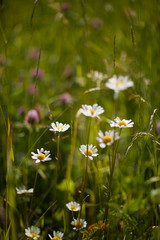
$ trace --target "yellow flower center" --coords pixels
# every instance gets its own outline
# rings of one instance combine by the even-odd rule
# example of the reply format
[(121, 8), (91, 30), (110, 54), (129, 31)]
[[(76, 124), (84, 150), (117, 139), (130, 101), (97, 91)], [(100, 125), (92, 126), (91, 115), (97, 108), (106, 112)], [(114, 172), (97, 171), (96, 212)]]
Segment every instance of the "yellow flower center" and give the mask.
[(51, 239), (54, 240), (59, 240), (61, 239), (57, 236), (55, 236)]
[(78, 221), (74, 223), (74, 226), (77, 228), (81, 228), (82, 227), (82, 223), (79, 221)]
[(106, 144), (111, 142), (113, 138), (113, 137), (109, 135), (105, 135), (103, 138), (103, 143), (105, 143)]
[(122, 84), (124, 84), (124, 82), (120, 80), (116, 82), (116, 86), (118, 86)]
[(31, 237), (36, 237), (37, 235), (37, 234), (33, 232), (29, 233), (33, 236)]
[(75, 206), (71, 206), (71, 208), (70, 206), (71, 210), (76, 210), (78, 208)]
[(88, 155), (87, 153), (87, 149), (85, 149), (84, 152), (85, 155), (92, 156), (93, 153), (91, 149), (88, 149)]
[(63, 127), (61, 126), (57, 126), (57, 129), (62, 131), (63, 129)]
[(120, 126), (125, 125), (123, 126), (127, 126), (127, 125), (125, 121), (121, 121), (117, 123), (119, 124), (118, 125)]
[(92, 116), (95, 112), (95, 111), (93, 108), (91, 109), (90, 110)]
[(37, 156), (38, 159), (40, 160), (44, 160), (46, 156), (45, 155), (44, 153), (39, 153)]

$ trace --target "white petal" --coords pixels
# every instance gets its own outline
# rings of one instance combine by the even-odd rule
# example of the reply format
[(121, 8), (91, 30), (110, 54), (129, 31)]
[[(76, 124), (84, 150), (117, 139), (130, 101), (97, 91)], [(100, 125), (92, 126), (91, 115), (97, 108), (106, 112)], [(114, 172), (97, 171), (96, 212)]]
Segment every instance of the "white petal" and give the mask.
[(103, 141), (100, 137), (95, 137), (96, 140), (100, 142), (104, 142)]
[(106, 144), (102, 143), (101, 143), (98, 145), (102, 148), (105, 148), (106, 146)]
[(102, 131), (100, 130), (98, 133), (98, 134), (102, 139), (104, 136), (104, 135)]

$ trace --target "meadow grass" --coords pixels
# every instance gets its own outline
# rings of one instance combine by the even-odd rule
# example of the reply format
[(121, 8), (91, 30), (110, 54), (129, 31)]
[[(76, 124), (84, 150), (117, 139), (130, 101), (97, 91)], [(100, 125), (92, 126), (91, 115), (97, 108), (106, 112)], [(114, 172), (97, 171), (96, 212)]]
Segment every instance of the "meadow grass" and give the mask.
[[(0, 240), (49, 239), (96, 240), (100, 239), (109, 240), (160, 239), (160, 159), (159, 155), (160, 145), (159, 83), (160, 63), (160, 3), (156, 0), (151, 1), (147, 0), (98, 1), (70, 0), (66, 2), (59, 0), (8, 1), (0, 1), (0, 144)], [(106, 83), (117, 78), (117, 82), (112, 90)], [(124, 79), (131, 82), (130, 86), (123, 89)], [(100, 114), (94, 104), (100, 106), (103, 110)], [(69, 124), (68, 128), (61, 124)], [(116, 123), (116, 117), (120, 118)]]

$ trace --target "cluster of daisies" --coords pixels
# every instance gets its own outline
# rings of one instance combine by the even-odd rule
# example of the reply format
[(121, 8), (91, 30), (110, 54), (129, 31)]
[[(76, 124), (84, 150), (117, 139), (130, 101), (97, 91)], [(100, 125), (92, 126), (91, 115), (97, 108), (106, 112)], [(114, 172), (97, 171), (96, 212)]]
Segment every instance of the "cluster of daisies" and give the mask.
[[(118, 117), (117, 117), (113, 120), (115, 121), (110, 121), (110, 127), (113, 127), (114, 129), (114, 130), (105, 131), (104, 133), (100, 130), (98, 133), (98, 137), (96, 137), (96, 139), (99, 143), (100, 148), (105, 148), (106, 146), (110, 146), (112, 143), (120, 138), (119, 133), (115, 131), (115, 127), (116, 128), (121, 128), (119, 129), (125, 128), (129, 128), (133, 127), (134, 123), (132, 120), (121, 119)], [(82, 109), (81, 111), (85, 116), (92, 117), (98, 117), (99, 119), (99, 115), (104, 112), (104, 109), (96, 104), (92, 105), (94, 106), (86, 105), (82, 105)], [(93, 160), (93, 157), (95, 157), (98, 155), (97, 151), (98, 151), (96, 147), (91, 144), (92, 145), (86, 144), (88, 145), (81, 145), (79, 149), (83, 155), (84, 155), (90, 159)]]
[[(113, 90), (117, 95), (121, 91), (133, 86), (133, 82), (126, 76), (127, 77), (121, 76), (117, 77), (115, 74), (112, 78), (110, 78), (106, 84), (107, 87)], [(106, 146), (110, 146), (112, 143), (120, 138), (119, 134), (114, 130), (105, 131), (104, 133), (100, 130), (98, 133), (98, 137), (96, 137), (97, 141), (98, 141), (101, 148), (105, 148)], [(95, 118), (95, 117), (100, 118), (99, 115), (103, 113), (104, 113), (104, 109), (100, 106), (97, 105), (99, 104), (94, 104), (93, 106), (84, 104), (86, 105), (82, 105), (82, 107), (79, 112), (88, 117)], [(50, 151), (44, 150), (42, 147), (41, 149), (37, 149), (37, 153), (31, 152), (32, 156), (32, 159), (34, 159), (36, 163), (43, 162), (51, 160), (50, 153)], [(82, 154), (91, 159), (91, 160), (98, 155), (97, 151), (98, 151), (96, 147), (91, 144), (91, 145), (86, 144), (88, 145), (81, 145), (79, 149)], [(119, 117), (115, 117), (114, 121), (110, 121), (110, 126), (114, 128), (118, 127), (119, 128), (129, 128), (133, 127), (134, 122), (133, 124), (132, 120), (128, 120), (122, 119), (122, 121)], [(64, 132), (70, 128), (70, 124), (65, 124), (59, 123), (58, 121), (55, 123), (51, 123), (51, 126), (49, 130), (55, 132)]]
[[(116, 128), (132, 128), (134, 124), (131, 120), (121, 119), (117, 116), (113, 121), (109, 121), (110, 127), (114, 128), (113, 130), (105, 131), (99, 130), (97, 139), (100, 148), (104, 148), (113, 144), (115, 141), (120, 139), (119, 133), (115, 131), (115, 127)], [(107, 87), (113, 90), (117, 96), (121, 90), (124, 90), (128, 88), (133, 86), (133, 82), (126, 77), (120, 76), (118, 78), (115, 74), (106, 84)], [(73, 213), (81, 210), (80, 204), (75, 202), (70, 202), (66, 204), (68, 209), (73, 212), (72, 213), (73, 220), (70, 225), (73, 225), (73, 230), (79, 231), (87, 226), (87, 222), (83, 219), (79, 218), (75, 219)], [(81, 109), (80, 107), (80, 112), (87, 117), (96, 118), (101, 118), (98, 116), (104, 113), (104, 109), (97, 104), (92, 105), (94, 106), (84, 104)], [(42, 149), (37, 149), (37, 153), (31, 152), (33, 160), (37, 163), (48, 161), (52, 160), (50, 151)], [(98, 151), (96, 147), (91, 144), (81, 145), (79, 149), (83, 155), (91, 160), (98, 155)], [(70, 128), (70, 124), (63, 124), (58, 122), (55, 123), (51, 123), (50, 131), (57, 132), (65, 132)], [(25, 230), (25, 235), (33, 239), (36, 239), (40, 237), (40, 228), (32, 226)], [(64, 233), (57, 231), (53, 231), (53, 237), (49, 233), (49, 238), (53, 240), (62, 240)], [(17, 189), (17, 194), (28, 193), (33, 193), (33, 189), (26, 190), (25, 187)]]
[[(32, 226), (26, 229), (25, 230), (25, 235), (30, 238), (35, 240), (39, 238), (40, 236), (40, 228), (39, 228), (35, 226)], [(61, 240), (63, 239), (63, 235), (64, 235), (62, 232), (58, 231), (53, 231), (53, 235), (52, 237), (49, 233), (48, 235), (51, 240)]]
[[(98, 133), (98, 137), (96, 137), (96, 139), (99, 143), (100, 148), (105, 148), (106, 146), (110, 146), (112, 143), (120, 138), (119, 133), (114, 130), (105, 131), (104, 133), (100, 130)], [(86, 116), (94, 118), (95, 117), (99, 118), (99, 115), (104, 112), (104, 109), (96, 104), (92, 105), (94, 106), (88, 105), (82, 105), (81, 112), (82, 113)], [(31, 158), (35, 160), (35, 163), (38, 163), (52, 160), (51, 156), (50, 151), (44, 150), (44, 148), (40, 148), (42, 149), (37, 149), (37, 153), (31, 152), (32, 156), (33, 157)], [(88, 145), (81, 145), (79, 149), (81, 153), (92, 160), (94, 156), (95, 158), (98, 154), (97, 151), (98, 151), (96, 147), (91, 144), (92, 145), (86, 144)], [(114, 121), (110, 121), (110, 126), (114, 128), (118, 127), (119, 128), (129, 128), (133, 127), (134, 123), (130, 120), (122, 119), (122, 121), (119, 117), (115, 117)], [(70, 127), (69, 124), (64, 124), (57, 122), (51, 124), (52, 128), (50, 128), (50, 131), (54, 131), (63, 132), (67, 130)]]
[[(67, 203), (66, 205), (69, 210), (72, 211), (73, 222), (72, 220), (71, 225), (73, 226), (73, 230), (78, 231), (86, 227), (87, 226), (87, 222), (83, 219), (79, 218), (75, 219), (73, 213), (73, 212), (77, 212), (81, 210), (81, 207), (79, 203), (70, 201), (72, 202)], [(35, 226), (32, 226), (25, 229), (25, 235), (30, 238), (35, 240), (39, 238), (41, 229)], [(53, 235), (52, 237), (49, 233), (48, 235), (51, 240), (62, 240), (63, 238), (64, 233), (63, 233), (59, 231), (53, 231)]]
[(72, 211), (73, 222), (72, 220), (71, 225), (75, 226), (73, 228), (73, 230), (74, 230), (78, 231), (86, 227), (87, 226), (87, 222), (83, 219), (79, 218), (75, 219), (73, 213), (74, 212), (80, 211), (81, 209), (81, 207), (79, 203), (75, 202), (72, 202), (72, 201), (66, 204), (66, 205), (69, 210)]
[[(35, 163), (38, 163), (52, 160), (52, 157), (51, 159), (50, 154), (51, 156), (50, 151), (44, 150), (44, 148), (40, 148), (42, 149), (37, 149), (37, 153), (31, 152), (32, 156), (32, 159), (36, 160), (35, 161)], [(69, 124), (65, 124), (59, 123), (58, 121), (55, 123), (51, 123), (51, 128), (48, 130), (52, 131), (57, 132), (61, 133), (59, 132), (64, 132), (70, 128), (70, 125)]]

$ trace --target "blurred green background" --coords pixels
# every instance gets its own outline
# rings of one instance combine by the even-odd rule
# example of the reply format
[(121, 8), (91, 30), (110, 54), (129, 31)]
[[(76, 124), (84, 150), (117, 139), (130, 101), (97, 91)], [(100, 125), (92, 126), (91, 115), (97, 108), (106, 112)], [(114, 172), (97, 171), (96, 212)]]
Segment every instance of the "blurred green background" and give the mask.
[[(119, 148), (119, 155), (113, 185), (113, 197), (111, 203), (110, 219), (113, 224), (110, 228), (110, 239), (147, 239), (150, 227), (159, 224), (159, 206), (160, 200), (159, 181), (151, 178), (160, 176), (159, 159), (159, 147), (149, 135), (141, 136), (135, 142), (125, 158), (125, 153), (134, 135), (139, 132), (149, 133), (150, 127), (149, 122), (154, 109), (158, 109), (153, 120), (153, 128), (151, 132), (158, 142), (160, 133), (156, 126), (159, 121), (160, 86), (159, 82), (160, 68), (160, 0), (135, 0), (107, 1), (75, 0), (66, 2), (50, 0), (29, 1), (7, 1), (0, 2), (0, 123), (1, 127), (0, 158), (0, 187), (1, 205), (6, 210), (7, 183), (6, 176), (9, 172), (9, 166), (12, 165), (11, 175), (12, 189), (23, 184), (29, 188), (34, 186), (36, 168), (31, 159), (31, 151), (36, 152), (37, 148), (43, 147), (51, 152), (53, 160), (55, 158), (57, 149), (54, 134), (48, 131), (48, 126), (57, 120), (71, 125), (70, 131), (64, 134), (60, 142), (60, 150), (64, 166), (59, 170), (57, 189), (57, 202), (55, 208), (51, 208), (38, 222), (39, 217), (54, 203), (55, 175), (55, 161), (40, 165), (33, 203), (34, 214), (28, 214), (30, 198), (15, 196), (12, 200), (17, 210), (14, 216), (17, 220), (16, 233), (19, 239), (24, 239), (24, 227), (36, 223), (43, 228), (42, 239), (47, 239), (47, 233), (55, 229), (60, 229), (66, 231), (65, 239), (76, 239), (76, 235), (71, 231), (70, 224), (71, 219), (65, 207), (66, 201), (74, 200), (78, 201), (83, 172), (84, 163), (78, 149), (81, 144), (86, 144), (88, 120), (84, 116), (79, 116), (75, 151), (69, 189), (67, 192), (65, 179), (69, 161), (76, 113), (82, 104), (92, 104), (97, 103), (106, 109), (101, 121), (92, 120), (90, 142), (97, 146), (96, 137), (99, 129), (108, 130), (110, 125), (105, 121), (115, 117), (114, 107), (118, 104), (118, 114), (121, 118), (132, 119), (135, 123), (133, 129), (124, 131)], [(87, 208), (84, 213), (89, 225), (103, 219), (103, 211), (105, 203), (105, 189), (102, 185), (107, 185), (108, 168), (106, 151), (99, 149), (99, 157), (89, 166), (88, 181), (88, 187), (85, 194), (90, 196), (86, 200)], [(104, 83), (115, 74), (128, 75), (134, 82), (134, 88), (121, 93), (117, 103), (113, 97), (113, 91), (106, 88)], [(84, 92), (98, 86), (98, 82), (92, 80), (86, 76), (92, 69), (107, 75), (106, 79), (101, 82), (99, 91)], [(39, 115), (39, 122), (34, 125), (27, 123), (27, 112), (32, 109), (36, 109)], [(12, 145), (9, 146), (10, 135), (7, 134), (8, 122), (12, 125)], [(14, 152), (14, 161), (7, 160), (7, 152)], [(3, 239), (6, 223), (2, 223), (0, 233)], [(156, 228), (151, 239), (157, 239), (158, 234)], [(114, 225), (111, 219), (114, 215)]]

